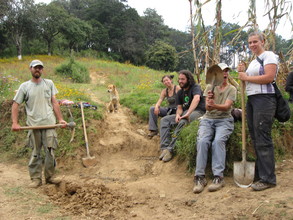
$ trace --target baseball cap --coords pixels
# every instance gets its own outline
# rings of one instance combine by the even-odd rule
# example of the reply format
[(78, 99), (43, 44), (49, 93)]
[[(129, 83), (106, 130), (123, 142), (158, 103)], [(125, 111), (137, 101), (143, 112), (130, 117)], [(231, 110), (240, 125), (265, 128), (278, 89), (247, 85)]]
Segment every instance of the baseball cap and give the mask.
[(42, 62), (39, 60), (34, 60), (30, 63), (30, 67), (34, 67), (39, 65), (43, 67), (44, 66)]
[(222, 71), (228, 68), (231, 72), (231, 69), (227, 64), (223, 63), (219, 63), (218, 65), (221, 69)]

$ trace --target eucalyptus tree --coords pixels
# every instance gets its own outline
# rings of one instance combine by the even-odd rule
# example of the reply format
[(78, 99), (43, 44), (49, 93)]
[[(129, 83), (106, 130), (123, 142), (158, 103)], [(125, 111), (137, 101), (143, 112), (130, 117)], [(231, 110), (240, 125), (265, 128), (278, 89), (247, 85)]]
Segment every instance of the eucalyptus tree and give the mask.
[(32, 0), (12, 0), (8, 2), (8, 9), (4, 18), (4, 23), (8, 32), (12, 39), (14, 43), (17, 50), (17, 55), (18, 59), (22, 59), (22, 41), (25, 34), (30, 32), (34, 27), (35, 10), (34, 1)]

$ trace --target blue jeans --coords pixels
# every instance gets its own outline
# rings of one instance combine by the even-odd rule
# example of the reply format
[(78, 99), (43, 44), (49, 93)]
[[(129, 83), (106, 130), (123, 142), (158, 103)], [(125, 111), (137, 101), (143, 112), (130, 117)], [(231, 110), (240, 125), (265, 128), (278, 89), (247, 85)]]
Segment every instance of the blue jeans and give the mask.
[[(181, 119), (178, 124), (175, 122), (176, 116), (176, 114), (172, 114), (174, 115), (169, 115), (164, 117), (161, 119), (160, 130), (160, 147), (163, 151), (163, 149), (167, 149), (171, 152), (174, 150), (176, 141), (180, 132), (184, 126), (188, 124), (189, 123), (187, 119)], [(191, 122), (197, 119), (203, 115), (204, 113), (196, 110), (192, 112), (189, 118), (190, 122)], [(176, 127), (174, 130), (172, 137), (171, 135), (171, 131), (173, 127)], [(184, 111), (182, 115), (183, 115), (188, 111)]]
[(158, 121), (158, 117), (163, 117), (167, 115), (168, 109), (167, 107), (159, 107), (160, 111), (159, 115), (156, 115), (154, 112), (155, 107), (153, 105), (151, 108), (150, 106), (149, 115), (149, 130), (152, 131), (158, 131), (158, 124), (157, 126)]
[(226, 150), (225, 146), (227, 141), (232, 133), (234, 129), (234, 121), (233, 116), (229, 118), (219, 119), (211, 119), (205, 118), (201, 119), (198, 132), (197, 139), (197, 150), (196, 167), (195, 176), (204, 176), (208, 157), (208, 151), (211, 146), (212, 153), (212, 171), (214, 176), (218, 176), (223, 177), (223, 173), (225, 168)]
[(258, 95), (254, 95), (248, 96), (248, 99), (246, 107), (247, 113), (247, 122), (249, 131), (256, 154), (255, 173), (254, 181), (260, 181), (272, 184), (276, 184), (275, 168), (274, 153), (274, 148), (272, 140), (271, 133), (274, 115), (276, 110), (276, 99), (274, 94), (260, 94)]

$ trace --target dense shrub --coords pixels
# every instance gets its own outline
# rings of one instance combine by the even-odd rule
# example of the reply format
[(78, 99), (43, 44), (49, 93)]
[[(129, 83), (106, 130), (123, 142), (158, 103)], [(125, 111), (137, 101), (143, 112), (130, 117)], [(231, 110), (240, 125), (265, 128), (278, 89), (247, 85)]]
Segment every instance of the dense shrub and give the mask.
[(60, 75), (65, 76), (73, 80), (73, 82), (82, 83), (86, 83), (90, 82), (90, 77), (88, 69), (83, 65), (81, 63), (77, 62), (72, 58), (70, 58), (69, 62), (61, 65), (55, 69), (55, 73)]

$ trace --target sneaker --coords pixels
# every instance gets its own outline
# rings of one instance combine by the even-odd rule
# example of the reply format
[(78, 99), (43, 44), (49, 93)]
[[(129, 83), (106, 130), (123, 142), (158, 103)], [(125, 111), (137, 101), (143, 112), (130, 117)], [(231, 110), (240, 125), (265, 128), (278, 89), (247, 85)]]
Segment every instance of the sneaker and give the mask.
[(37, 188), (42, 185), (42, 181), (39, 179), (33, 179), (32, 182), (27, 186), (30, 188)]
[(171, 160), (173, 156), (171, 152), (168, 150), (166, 150), (166, 152), (163, 158), (162, 157), (162, 161), (167, 162)]
[(53, 184), (57, 185), (61, 183), (62, 181), (62, 179), (57, 177), (51, 177), (46, 179), (46, 184)]
[(219, 176), (215, 176), (212, 183), (208, 188), (209, 191), (212, 192), (216, 191), (220, 189), (225, 186), (224, 178)]
[(165, 155), (166, 155), (168, 150), (167, 149), (163, 149), (159, 157), (160, 160), (162, 160)]
[(150, 131), (150, 133), (148, 135), (149, 138), (151, 139), (158, 134), (158, 131)]
[(256, 191), (260, 191), (270, 188), (275, 187), (275, 185), (273, 184), (266, 183), (264, 182), (258, 181), (254, 183), (251, 185), (251, 188)]
[(207, 181), (205, 177), (203, 176), (195, 176), (194, 180), (195, 184), (193, 190), (194, 193), (200, 193), (205, 189), (203, 188), (207, 185)]

